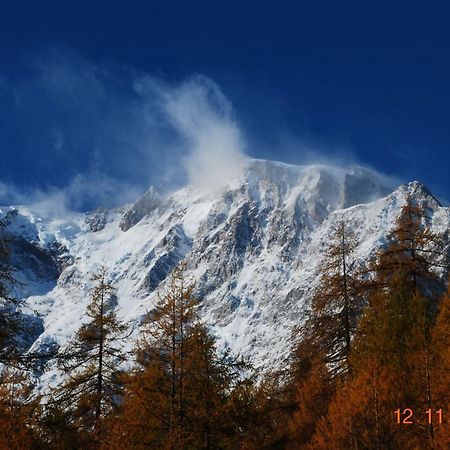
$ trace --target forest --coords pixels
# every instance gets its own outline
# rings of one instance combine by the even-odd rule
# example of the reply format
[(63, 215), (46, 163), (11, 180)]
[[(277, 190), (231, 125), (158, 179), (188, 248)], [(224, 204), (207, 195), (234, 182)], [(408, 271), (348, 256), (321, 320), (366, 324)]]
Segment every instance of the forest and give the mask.
[[(24, 341), (23, 303), (11, 294), (15, 282), (14, 269), (10, 264), (8, 239), (0, 233), (0, 449), (229, 449), (402, 450), (449, 449), (450, 445), (449, 411), (450, 393), (450, 289), (448, 285), (448, 256), (443, 249), (443, 237), (431, 231), (425, 209), (408, 199), (384, 246), (363, 264), (356, 264), (355, 251), (359, 241), (344, 222), (337, 224), (328, 246), (318, 288), (309, 307), (306, 320), (292, 330), (289, 357), (272, 370), (260, 372), (248, 361), (220, 350), (208, 324), (201, 320), (201, 300), (195, 297), (195, 282), (186, 276), (183, 263), (174, 270), (160, 292), (157, 304), (149, 307), (132, 351), (125, 351), (124, 342), (130, 339), (128, 327), (117, 316), (117, 294), (104, 266), (91, 276), (92, 287), (85, 321), (67, 345), (55, 352), (40, 353), (29, 350)], [(44, 369), (56, 360), (62, 382), (44, 392), (37, 389), (36, 368)]]

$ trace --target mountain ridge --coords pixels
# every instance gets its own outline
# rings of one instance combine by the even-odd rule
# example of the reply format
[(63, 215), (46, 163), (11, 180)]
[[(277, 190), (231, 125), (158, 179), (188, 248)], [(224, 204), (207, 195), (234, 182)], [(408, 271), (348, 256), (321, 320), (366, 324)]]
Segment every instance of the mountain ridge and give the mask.
[[(153, 188), (129, 207), (74, 214), (62, 219), (45, 219), (26, 207), (0, 208), (3, 217), (8, 211), (7, 232), (14, 237), (13, 250), (19, 279), (24, 285), (17, 288), (15, 294), (24, 299), (42, 325), (34, 337), (33, 349), (54, 346), (63, 346), (83, 321), (90, 286), (88, 274), (103, 263), (108, 267), (111, 282), (118, 288), (119, 316), (129, 323), (136, 337), (142, 316), (152, 306), (172, 269), (183, 260), (186, 264), (187, 275), (196, 280), (196, 294), (200, 301), (200, 312), (218, 337), (220, 346), (231, 350), (233, 354), (249, 357), (255, 366), (267, 369), (276, 366), (288, 351), (291, 327), (302, 322), (317, 282), (324, 251), (337, 222), (345, 220), (361, 239), (355, 254), (359, 261), (366, 260), (383, 244), (408, 196), (430, 210), (430, 224), (435, 232), (446, 233), (446, 251), (449, 251), (450, 208), (442, 206), (425, 186), (415, 181), (392, 190), (382, 176), (363, 168), (344, 169), (321, 165), (297, 166), (254, 159), (239, 179), (231, 182), (220, 192), (201, 192), (189, 185), (162, 199)], [(43, 384), (51, 382), (57, 375), (54, 368), (42, 375)], [(26, 259), (27, 245), (36, 250), (35, 258)], [(132, 218), (124, 231), (122, 225), (125, 217)]]

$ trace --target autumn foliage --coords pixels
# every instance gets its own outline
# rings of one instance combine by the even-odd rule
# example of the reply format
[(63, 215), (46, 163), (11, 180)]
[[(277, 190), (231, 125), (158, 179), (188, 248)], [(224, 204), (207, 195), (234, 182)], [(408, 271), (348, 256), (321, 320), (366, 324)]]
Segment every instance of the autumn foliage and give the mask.
[(448, 272), (448, 255), (442, 252), (441, 237), (431, 231), (425, 208), (408, 198), (401, 215), (388, 236), (386, 245), (360, 266), (355, 256), (359, 243), (346, 223), (336, 224), (335, 234), (325, 249), (326, 262), (306, 320), (293, 331), (291, 358), (276, 370), (262, 374), (217, 346), (216, 339), (199, 315), (200, 302), (195, 295), (195, 284), (185, 276), (185, 266), (181, 265), (165, 280), (157, 302), (151, 305), (139, 326), (139, 335), (132, 349), (127, 351), (121, 343), (129, 340), (128, 329), (117, 317), (118, 300), (106, 269), (102, 268), (92, 276), (93, 287), (86, 307), (86, 320), (69, 343), (56, 355), (63, 382), (41, 398), (33, 388), (33, 371), (24, 351), (16, 344), (21, 329), (19, 304), (10, 295), (9, 286), (14, 282), (12, 269), (8, 265), (7, 243), (0, 240), (0, 449), (165, 449), (169, 450), (232, 449), (248, 450), (271, 449), (302, 450), (423, 449), (444, 450), (450, 448), (449, 408), (450, 404), (450, 286), (444, 280)]

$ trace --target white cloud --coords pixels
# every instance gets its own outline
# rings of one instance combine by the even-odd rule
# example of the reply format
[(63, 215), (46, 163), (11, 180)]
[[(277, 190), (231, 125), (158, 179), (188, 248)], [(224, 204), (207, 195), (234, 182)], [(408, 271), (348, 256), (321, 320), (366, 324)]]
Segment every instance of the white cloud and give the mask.
[[(169, 82), (148, 74), (127, 69), (95, 64), (79, 56), (54, 51), (36, 60), (32, 77), (14, 82), (0, 80), (0, 88), (4, 86), (18, 99), (14, 104), (19, 122), (16, 128), (32, 138), (22, 150), (21, 160), (28, 165), (23, 172), (36, 174), (37, 190), (26, 184), (27, 180), (19, 180), (25, 187), (20, 189), (0, 184), (0, 202), (5, 203), (38, 203), (45, 209), (59, 211), (70, 209), (83, 210), (101, 206), (111, 207), (130, 202), (153, 185), (163, 194), (188, 182), (201, 191), (216, 191), (240, 175), (247, 162), (243, 133), (235, 117), (232, 105), (215, 82), (205, 76), (197, 74), (177, 82)], [(272, 143), (265, 153), (269, 155), (277, 154), (282, 160), (296, 164), (322, 163), (343, 166), (358, 164), (358, 160), (348, 148), (332, 148), (285, 134), (276, 143)], [(47, 175), (52, 176), (58, 174), (52, 183), (60, 188), (45, 185)]]
[[(41, 194), (68, 208), (91, 208), (95, 206), (112, 207), (132, 200), (131, 195), (146, 191), (151, 183), (164, 193), (188, 182), (203, 190), (216, 190), (240, 174), (245, 162), (243, 137), (233, 115), (232, 106), (215, 82), (202, 75), (195, 75), (179, 82), (170, 83), (148, 74), (127, 69), (95, 64), (77, 55), (56, 51), (52, 51), (33, 60), (33, 76), (10, 83), (9, 89), (19, 101), (14, 104), (18, 116), (17, 130), (26, 130), (31, 139), (21, 151), (23, 163), (31, 165), (27, 169), (36, 173), (37, 190), (26, 184), (28, 180), (17, 180), (25, 188), (10, 188), (7, 196), (12, 202), (28, 203), (41, 200)], [(59, 189), (46, 185), (45, 172), (49, 174)]]
[(85, 204), (95, 204), (100, 207), (114, 203), (125, 204), (137, 198), (141, 192), (135, 187), (113, 179), (101, 173), (91, 172), (87, 174), (80, 174), (72, 178), (64, 188), (57, 188), (49, 186), (43, 188), (32, 188), (0, 182), (0, 205), (7, 206), (15, 206), (26, 205), (31, 206), (34, 211), (41, 215), (61, 218), (75, 210), (81, 210)]
[(146, 97), (152, 112), (158, 111), (172, 126), (177, 133), (182, 137), (183, 143), (187, 150), (187, 155), (182, 158), (184, 167), (187, 172), (189, 183), (204, 191), (217, 190), (233, 179), (240, 175), (245, 165), (244, 144), (240, 129), (232, 116), (233, 112), (231, 105), (216, 83), (203, 75), (195, 75), (177, 85), (171, 85), (148, 77), (138, 80), (135, 85), (137, 92)]

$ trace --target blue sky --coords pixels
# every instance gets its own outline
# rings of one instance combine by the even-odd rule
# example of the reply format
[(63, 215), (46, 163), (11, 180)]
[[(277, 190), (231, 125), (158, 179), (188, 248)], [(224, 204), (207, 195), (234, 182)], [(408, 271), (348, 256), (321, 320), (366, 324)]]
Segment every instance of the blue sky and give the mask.
[(299, 163), (320, 160), (343, 164), (360, 163), (406, 181), (416, 179), (425, 182), (443, 202), (450, 199), (448, 172), (450, 160), (450, 31), (447, 12), (403, 2), (366, 9), (351, 4), (303, 6), (307, 2), (231, 4), (174, 2), (164, 6), (146, 2), (130, 2), (119, 7), (104, 2), (77, 3), (72, 6), (42, 1), (37, 5), (2, 6), (0, 17), (0, 203), (10, 203), (62, 193), (70, 207), (80, 209), (114, 205), (130, 200), (152, 183), (163, 189), (200, 175), (192, 170), (192, 150), (203, 152), (208, 145), (219, 147), (218, 162), (227, 156), (234, 159), (244, 152), (249, 156)]

